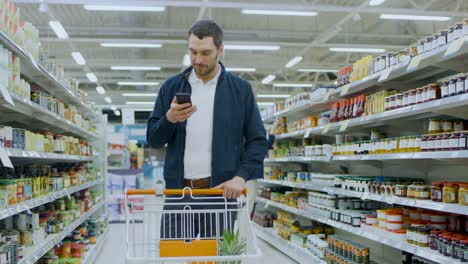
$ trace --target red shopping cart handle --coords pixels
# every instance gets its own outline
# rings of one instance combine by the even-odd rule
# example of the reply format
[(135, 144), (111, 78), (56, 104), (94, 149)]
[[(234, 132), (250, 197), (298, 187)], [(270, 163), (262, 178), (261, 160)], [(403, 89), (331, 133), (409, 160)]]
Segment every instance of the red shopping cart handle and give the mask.
[[(223, 195), (224, 190), (216, 188), (217, 189), (211, 188), (213, 189), (191, 189), (193, 190), (187, 189), (165, 189), (164, 191), (164, 195), (180, 195), (184, 192), (185, 195), (189, 195), (191, 190), (192, 195)], [(153, 189), (128, 189), (126, 192), (127, 195), (153, 195), (155, 194), (155, 190)], [(246, 196), (247, 194), (247, 189), (243, 189), (242, 194)]]

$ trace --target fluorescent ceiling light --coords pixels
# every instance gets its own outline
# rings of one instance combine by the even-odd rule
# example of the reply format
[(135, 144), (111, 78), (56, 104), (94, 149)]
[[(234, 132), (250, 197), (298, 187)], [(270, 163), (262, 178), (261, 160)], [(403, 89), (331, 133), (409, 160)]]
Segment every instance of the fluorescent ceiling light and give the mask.
[(385, 0), (370, 0), (369, 5), (370, 6), (378, 6), (385, 2)]
[(90, 82), (97, 82), (97, 78), (95, 74), (93, 73), (87, 73), (86, 76)]
[(161, 67), (157, 66), (111, 66), (111, 69), (114, 70), (138, 70), (142, 71), (149, 70), (147, 71), (152, 70), (157, 71), (161, 70)]
[(156, 102), (140, 101), (128, 101), (127, 100), (126, 105), (154, 105), (155, 103)]
[(294, 66), (300, 62), (303, 58), (302, 56), (297, 56), (295, 57), (288, 62), (285, 66), (286, 68), (290, 68)]
[(270, 10), (263, 10), (247, 9), (243, 9), (242, 12), (243, 14), (262, 15), (270, 15), (289, 16), (315, 16), (319, 13), (315, 12), (295, 11), (290, 11)]
[(187, 67), (191, 65), (191, 62), (190, 55), (186, 54), (185, 56), (184, 54), (183, 61), (183, 65)]
[(313, 87), (313, 84), (301, 83), (274, 83), (273, 86), (276, 87), (285, 87), (296, 88), (300, 88), (304, 87), (305, 88), (309, 88)]
[(280, 46), (266, 45), (227, 45), (229, 44), (223, 46), (227, 50), (259, 50), (272, 51), (276, 51), (280, 49)]
[(292, 96), (288, 94), (287, 94), (259, 94), (258, 93), (257, 98), (288, 98)]
[(155, 93), (122, 93), (122, 96), (127, 97), (154, 97), (158, 95)]
[(162, 44), (141, 43), (101, 43), (102, 48), (103, 47), (107, 47), (134, 48), (161, 48)]
[(62, 25), (59, 21), (55, 20), (51, 21), (49, 21), (49, 25), (55, 33), (56, 34), (58, 38), (63, 39), (68, 39), (69, 37), (68, 33), (67, 33)]
[(165, 11), (165, 7), (161, 6), (129, 6), (109, 5), (95, 5), (89, 4), (91, 5), (84, 5), (85, 10), (102, 11), (135, 11), (154, 12), (160, 12)]
[(262, 84), (268, 84), (276, 78), (276, 76), (272, 74), (271, 74), (267, 76), (262, 80)]
[(451, 17), (439, 16), (424, 16), (410, 15), (390, 14), (381, 14), (380, 18), (383, 19), (403, 20), (408, 20), (427, 21), (447, 21), (451, 19)]
[(381, 53), (385, 52), (385, 49), (373, 48), (331, 48), (328, 50), (336, 52), (355, 52), (372, 53)]
[(226, 68), (227, 71), (236, 72), (254, 72), (257, 70), (254, 68)]
[(119, 116), (121, 115), (121, 112), (119, 110), (115, 110), (114, 113), (114, 115)]
[(159, 82), (134, 82), (131, 81), (127, 82), (119, 82), (116, 84), (123, 86), (125, 85), (130, 86), (152, 86), (159, 85)]
[(257, 105), (262, 106), (272, 106), (276, 104), (273, 102), (257, 102)]
[(80, 52), (72, 52), (72, 54), (71, 54), (73, 58), (78, 65), (85, 65), (86, 63), (86, 61)]
[(338, 72), (338, 70), (334, 69), (298, 69), (298, 72)]
[(97, 92), (102, 95), (106, 93), (105, 89), (101, 86), (97, 86), (96, 89)]
[(116, 111), (117, 109), (117, 107), (115, 106), (111, 106), (110, 108), (111, 110)]
[(106, 97), (104, 98), (105, 102), (110, 103), (108, 104), (112, 103), (112, 101), (110, 97)]

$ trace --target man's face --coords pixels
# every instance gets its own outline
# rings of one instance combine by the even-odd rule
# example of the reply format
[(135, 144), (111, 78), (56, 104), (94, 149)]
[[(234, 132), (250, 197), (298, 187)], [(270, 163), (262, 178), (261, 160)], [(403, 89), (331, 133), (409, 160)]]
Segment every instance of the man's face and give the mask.
[(218, 49), (216, 46), (212, 37), (204, 37), (203, 39), (199, 39), (198, 37), (193, 34), (191, 34), (189, 38), (189, 47), (190, 53), (191, 63), (194, 69), (198, 76), (202, 77), (207, 76), (215, 70), (219, 60), (219, 58), (223, 52), (223, 48), (222, 44)]

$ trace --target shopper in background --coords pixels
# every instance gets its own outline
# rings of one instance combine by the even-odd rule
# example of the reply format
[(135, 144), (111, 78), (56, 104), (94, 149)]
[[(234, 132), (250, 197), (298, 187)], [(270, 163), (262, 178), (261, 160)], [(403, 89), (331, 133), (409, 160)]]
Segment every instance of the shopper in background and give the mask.
[[(200, 20), (193, 24), (189, 31), (189, 48), (192, 67), (179, 74), (168, 79), (161, 87), (152, 113), (148, 121), (147, 140), (151, 147), (160, 148), (167, 144), (164, 174), (167, 188), (180, 188), (188, 186), (194, 188), (223, 188), (225, 198), (238, 198), (245, 185), (246, 181), (263, 177), (263, 160), (267, 152), (267, 143), (266, 134), (252, 88), (247, 81), (226, 71), (220, 59), (224, 51), (222, 30), (213, 20)], [(177, 104), (175, 93), (190, 93), (192, 104)]]

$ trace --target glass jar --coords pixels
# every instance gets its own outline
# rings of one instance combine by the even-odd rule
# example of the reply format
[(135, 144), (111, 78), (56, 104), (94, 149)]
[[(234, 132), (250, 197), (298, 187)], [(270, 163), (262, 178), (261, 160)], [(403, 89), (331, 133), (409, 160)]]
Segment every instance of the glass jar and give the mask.
[(462, 131), (461, 133), (460, 131), (459, 144), (459, 150), (467, 150), (468, 148), (468, 131)]
[(433, 83), (428, 86), (427, 95), (427, 101), (430, 101), (435, 100), (440, 98), (440, 89), (438, 84), (437, 83)]
[(453, 125), (452, 121), (451, 121), (446, 120), (442, 122), (442, 131), (445, 132), (453, 132)]
[(416, 186), (415, 191), (415, 198), (419, 200), (428, 200), (432, 197), (430, 197), (431, 193), (431, 189), (429, 186), (423, 185), (418, 185), (420, 186)]
[(411, 184), (413, 185), (409, 185), (407, 189), (407, 197), (410, 198), (415, 198), (415, 193), (417, 185)]
[(389, 103), (390, 110), (391, 110), (395, 109), (396, 103), (396, 97), (395, 95), (391, 95), (390, 98), (390, 105)]
[(428, 129), (429, 134), (435, 134), (440, 133), (442, 132), (441, 125), (441, 121), (439, 120), (431, 119), (429, 123), (429, 131)]
[(428, 94), (427, 96), (428, 90), (428, 86), (421, 87), (423, 88), (422, 96), (422, 100), (423, 102), (427, 102), (428, 100)]
[(54, 152), (54, 134), (49, 132), (45, 132), (44, 135), (44, 151), (49, 153)]
[(410, 91), (409, 89), (408, 101), (408, 105), (412, 105), (416, 104), (416, 98), (417, 90), (415, 89), (411, 89)]
[(431, 200), (435, 202), (442, 202), (442, 196), (444, 184), (443, 182), (434, 182), (432, 183), (431, 192)]
[(432, 46), (433, 48), (434, 49), (438, 47), (439, 47), (439, 41), (440, 33), (436, 33), (432, 36), (433, 38)]
[(396, 99), (395, 108), (399, 108), (403, 107), (403, 93), (399, 93), (397, 94), (396, 95)]
[(456, 90), (457, 94), (461, 94), (465, 93), (465, 84), (466, 76), (460, 76), (457, 81), (456, 86)]
[(459, 204), (466, 205), (468, 205), (468, 183), (462, 183), (459, 185), (458, 196), (459, 200)]
[(460, 250), (459, 254), (460, 258), (460, 262), (468, 262), (468, 240), (464, 240), (460, 241)]
[(460, 132), (464, 130), (464, 122), (459, 120), (457, 121), (453, 121), (453, 130), (456, 132)]
[(452, 96), (457, 94), (456, 84), (458, 80), (458, 78), (454, 78), (450, 80), (449, 85), (448, 87), (450, 88), (448, 90), (449, 92), (448, 96)]
[(442, 82), (441, 91), (441, 97), (444, 98), (449, 96), (449, 85), (450, 81), (446, 80)]
[(424, 44), (424, 51), (426, 52), (432, 50), (432, 39), (433, 41), (432, 35), (431, 37), (427, 37)]
[(408, 101), (409, 99), (409, 91), (405, 91), (404, 93), (403, 91), (403, 107), (405, 107), (409, 105)]
[(449, 140), (449, 150), (459, 150), (459, 145), (460, 133), (458, 132), (453, 132), (450, 137)]
[(407, 190), (408, 186), (405, 184), (397, 184), (395, 187), (395, 195), (399, 197), (407, 197)]
[(425, 39), (422, 39), (418, 41), (417, 50), (419, 55), (420, 54), (421, 54), (425, 52), (424, 48), (425, 46)]
[(423, 101), (423, 90), (425, 89), (421, 88), (417, 88), (416, 91), (417, 89), (416, 98), (416, 104), (422, 103)]
[(54, 152), (57, 153), (65, 153), (65, 140), (63, 135), (60, 135), (56, 134), (54, 140)]
[(447, 40), (448, 31), (444, 30), (443, 30), (441, 31), (440, 32), (440, 36), (439, 34), (438, 42), (439, 46), (442, 46), (448, 43)]
[(435, 136), (434, 134), (433, 145), (433, 151), (439, 151), (441, 150), (443, 146), (442, 144), (443, 134), (436, 134)]
[(456, 183), (445, 183), (443, 189), (443, 202), (446, 203), (458, 203), (458, 184)]

